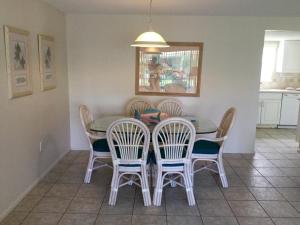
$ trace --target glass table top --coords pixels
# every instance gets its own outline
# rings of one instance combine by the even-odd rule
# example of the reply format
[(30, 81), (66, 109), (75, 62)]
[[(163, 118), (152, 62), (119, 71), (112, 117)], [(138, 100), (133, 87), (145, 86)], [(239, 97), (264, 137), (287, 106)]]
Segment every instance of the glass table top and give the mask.
[[(217, 128), (217, 127), (211, 120), (197, 116), (183, 116), (180, 118), (184, 118), (190, 121), (194, 124), (196, 131), (197, 134), (205, 134), (212, 133), (216, 132)], [(93, 121), (89, 126), (89, 127), (91, 131), (100, 132), (106, 132), (110, 124), (116, 120), (123, 118), (125, 118), (128, 116), (120, 115), (116, 115), (112, 116), (104, 116)], [(151, 132), (155, 126), (156, 125), (148, 125), (148, 127), (150, 131)]]

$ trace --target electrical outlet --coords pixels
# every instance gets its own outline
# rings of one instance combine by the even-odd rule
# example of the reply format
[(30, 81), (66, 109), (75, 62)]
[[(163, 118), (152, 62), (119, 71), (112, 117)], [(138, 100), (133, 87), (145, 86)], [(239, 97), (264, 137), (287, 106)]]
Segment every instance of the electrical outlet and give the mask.
[(42, 152), (44, 148), (43, 149), (44, 145), (43, 147), (45, 141), (47, 137), (47, 135), (45, 135), (45, 137), (44, 135), (40, 141), (39, 146), (40, 154)]
[(42, 147), (43, 143), (43, 138), (40, 142), (40, 144), (39, 149), (41, 153), (43, 149)]

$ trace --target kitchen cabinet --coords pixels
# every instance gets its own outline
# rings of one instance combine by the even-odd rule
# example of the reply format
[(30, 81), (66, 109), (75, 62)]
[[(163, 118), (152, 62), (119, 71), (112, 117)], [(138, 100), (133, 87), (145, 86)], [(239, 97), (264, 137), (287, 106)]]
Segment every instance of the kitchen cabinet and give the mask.
[(298, 121), (299, 99), (300, 98), (300, 94), (290, 93), (284, 93), (283, 95), (282, 102), (281, 113), (280, 122), (279, 124), (285, 126), (283, 125), (292, 126), (296, 126)]
[(280, 118), (281, 109), (282, 93), (260, 93), (259, 99), (259, 103), (258, 116), (257, 124), (260, 125), (265, 126), (263, 125), (275, 127), (279, 124)]
[(277, 58), (276, 72), (285, 73), (299, 73), (300, 71), (300, 41), (296, 40), (287, 40), (285, 41), (281, 41), (279, 45), (278, 51)]
[(280, 115), (281, 105), (281, 101), (279, 100), (265, 100), (262, 102), (261, 119), (261, 124), (271, 125), (275, 125), (279, 124)]

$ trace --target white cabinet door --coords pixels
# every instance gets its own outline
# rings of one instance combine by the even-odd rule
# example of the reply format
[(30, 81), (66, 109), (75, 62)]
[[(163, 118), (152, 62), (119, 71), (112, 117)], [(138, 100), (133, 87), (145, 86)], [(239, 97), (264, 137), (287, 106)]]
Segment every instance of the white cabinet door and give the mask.
[(281, 100), (277, 100), (276, 98), (275, 100), (269, 99), (265, 99), (267, 100), (263, 100), (261, 114), (261, 124), (271, 125), (275, 125), (279, 124), (280, 115), (281, 107)]
[(284, 51), (282, 65), (282, 72), (287, 73), (299, 73), (300, 71), (300, 41), (284, 41)]
[(283, 96), (281, 114), (280, 125), (283, 125), (296, 126), (298, 121), (299, 102), (298, 98), (300, 98), (300, 95), (298, 94), (284, 94)]

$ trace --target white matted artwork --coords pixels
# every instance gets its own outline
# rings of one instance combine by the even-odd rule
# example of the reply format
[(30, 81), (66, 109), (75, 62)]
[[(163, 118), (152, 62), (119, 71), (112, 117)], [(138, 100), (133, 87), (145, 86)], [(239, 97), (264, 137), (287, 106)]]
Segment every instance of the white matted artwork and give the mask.
[(51, 36), (40, 34), (38, 35), (39, 49), (39, 60), (41, 79), (41, 89), (44, 91), (56, 88), (56, 84), (55, 65), (54, 42), (54, 38)]
[(4, 26), (5, 36), (6, 58), (8, 78), (9, 92), (9, 98), (15, 98), (33, 94), (32, 87), (32, 76), (30, 70), (30, 55), (29, 51), (30, 45), (29, 32), (21, 29), (9, 26)]

